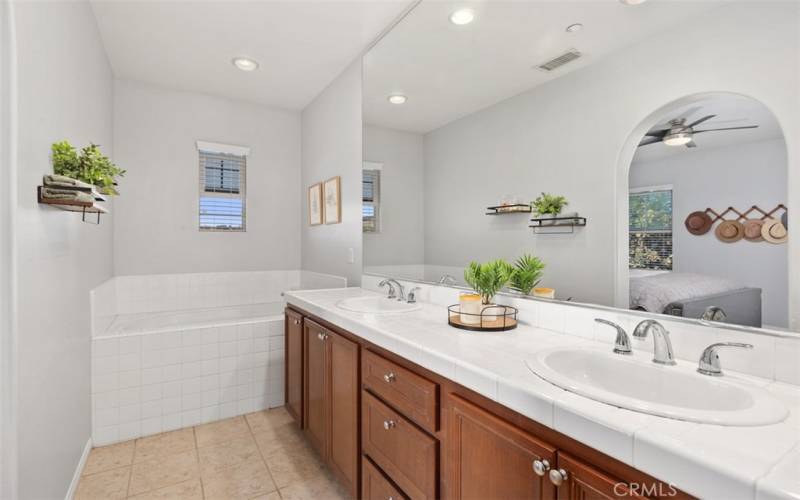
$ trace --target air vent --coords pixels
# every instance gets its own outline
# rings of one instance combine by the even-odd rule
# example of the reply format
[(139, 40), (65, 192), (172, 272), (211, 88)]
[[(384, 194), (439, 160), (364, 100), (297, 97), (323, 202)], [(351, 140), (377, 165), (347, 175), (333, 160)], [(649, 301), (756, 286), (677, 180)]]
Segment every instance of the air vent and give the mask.
[(578, 51), (573, 49), (538, 66), (539, 69), (550, 72), (564, 65), (581, 57), (582, 54)]

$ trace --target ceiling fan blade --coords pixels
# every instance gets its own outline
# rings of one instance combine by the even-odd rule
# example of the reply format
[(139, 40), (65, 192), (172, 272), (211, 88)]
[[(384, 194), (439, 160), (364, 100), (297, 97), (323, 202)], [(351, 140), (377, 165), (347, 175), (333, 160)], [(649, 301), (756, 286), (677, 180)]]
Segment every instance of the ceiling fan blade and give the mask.
[(649, 137), (653, 137), (662, 138), (670, 131), (669, 127), (668, 129), (658, 130), (652, 130), (645, 134), (645, 136)]
[(686, 147), (689, 148), (696, 148), (697, 146), (697, 144), (692, 140), (686, 144)]
[(760, 126), (756, 125), (751, 126), (734, 127), (726, 128), (711, 129), (703, 130), (699, 130), (694, 131), (695, 134), (699, 133), (715, 131), (737, 130), (758, 128)]
[(644, 137), (640, 142), (637, 147), (639, 147), (643, 146), (660, 142), (662, 142), (662, 139), (658, 137)]
[(708, 115), (688, 125), (688, 127), (693, 127), (710, 119), (716, 117), (716, 115), (711, 114), (713, 115)]

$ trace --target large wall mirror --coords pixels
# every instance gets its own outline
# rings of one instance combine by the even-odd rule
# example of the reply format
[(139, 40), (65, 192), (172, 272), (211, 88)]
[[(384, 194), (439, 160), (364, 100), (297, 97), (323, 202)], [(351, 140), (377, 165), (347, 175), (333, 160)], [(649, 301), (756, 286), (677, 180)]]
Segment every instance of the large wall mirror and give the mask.
[(364, 97), (363, 236), (365, 273), (463, 286), (466, 265), (502, 259), (512, 263), (525, 254), (537, 257), (545, 265), (535, 293), (559, 300), (779, 331), (800, 331), (797, 302), (800, 279), (791, 233), (796, 224), (789, 211), (798, 181), (792, 167), (794, 144), (783, 132), (798, 123), (794, 66), (780, 61), (790, 56), (798, 28), (792, 5), (784, 2), (681, 2), (653, 0), (632, 6), (620, 1), (584, 2), (440, 2), (423, 0), (364, 57)]

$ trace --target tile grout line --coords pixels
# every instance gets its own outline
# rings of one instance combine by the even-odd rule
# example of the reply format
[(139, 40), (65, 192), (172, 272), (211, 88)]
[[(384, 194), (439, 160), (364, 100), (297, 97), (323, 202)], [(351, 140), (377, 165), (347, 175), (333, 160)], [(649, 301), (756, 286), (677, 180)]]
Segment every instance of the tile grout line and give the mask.
[[(267, 461), (256, 439), (255, 435), (246, 413), (244, 417), (246, 424), (255, 444), (257, 450), (274, 486), (275, 486), (275, 490), (281, 498), (280, 491)], [(263, 413), (269, 410), (261, 410)]]

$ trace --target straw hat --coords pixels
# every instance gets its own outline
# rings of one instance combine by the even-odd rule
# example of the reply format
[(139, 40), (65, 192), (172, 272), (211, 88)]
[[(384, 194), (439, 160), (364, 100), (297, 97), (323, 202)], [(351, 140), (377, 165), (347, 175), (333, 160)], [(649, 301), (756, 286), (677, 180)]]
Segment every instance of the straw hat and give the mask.
[(761, 232), (765, 221), (758, 219), (751, 219), (747, 220), (743, 223), (744, 229), (744, 238), (748, 241), (755, 242), (759, 242), (764, 241)]
[(771, 243), (778, 244), (786, 242), (788, 238), (788, 233), (786, 228), (780, 220), (774, 219), (768, 219), (763, 224), (761, 233), (764, 240)]
[(701, 235), (707, 233), (710, 229), (712, 225), (712, 221), (708, 214), (702, 211), (695, 211), (688, 215), (685, 221), (685, 226), (689, 232), (695, 235)]
[(741, 240), (744, 235), (744, 226), (736, 220), (726, 220), (717, 226), (715, 232), (716, 237), (721, 241), (727, 243), (732, 243)]

